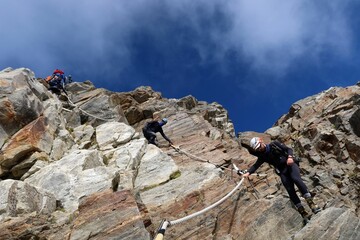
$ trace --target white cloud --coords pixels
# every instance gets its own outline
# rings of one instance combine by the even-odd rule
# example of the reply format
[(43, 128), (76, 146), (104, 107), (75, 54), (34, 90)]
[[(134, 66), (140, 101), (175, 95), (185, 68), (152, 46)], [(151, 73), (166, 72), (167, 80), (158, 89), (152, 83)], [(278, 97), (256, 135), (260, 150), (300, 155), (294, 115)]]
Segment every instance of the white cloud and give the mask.
[(352, 39), (351, 30), (348, 25), (345, 11), (346, 1), (306, 1), (261, 0), (251, 1), (240, 1), (234, 0), (228, 2), (227, 8), (231, 15), (234, 25), (230, 32), (226, 35), (228, 47), (233, 47), (245, 54), (253, 61), (255, 68), (266, 69), (272, 71), (284, 71), (291, 64), (293, 60), (304, 55), (308, 55), (309, 59), (315, 57), (315, 58), (325, 50), (332, 49), (332, 54), (337, 54), (341, 57), (346, 57), (350, 52)]
[[(229, 50), (234, 50), (251, 62), (254, 69), (271, 71), (276, 73), (284, 71), (290, 66), (294, 59), (307, 55), (313, 59), (317, 58), (323, 51), (331, 49), (332, 54), (345, 57), (351, 53), (352, 43), (352, 31), (349, 26), (346, 14), (347, 0), (318, 1), (308, 0), (296, 0), (292, 1), (278, 0), (214, 0), (210, 1), (202, 0), (179, 0), (175, 1), (155, 0), (144, 0), (120, 1), (110, 0), (98, 1), (92, 0), (36, 1), (14, 0), (0, 3), (0, 21), (3, 34), (0, 40), (0, 48), (3, 59), (19, 57), (31, 61), (31, 56), (41, 57), (47, 59), (54, 64), (61, 60), (54, 60), (56, 53), (55, 48), (60, 48), (63, 54), (70, 54), (76, 59), (81, 60), (90, 65), (96, 65), (99, 61), (110, 65), (108, 57), (110, 51), (118, 57), (125, 65), (131, 54), (128, 47), (130, 34), (140, 27), (145, 27), (157, 37), (165, 36), (159, 17), (164, 16), (168, 18), (162, 21), (184, 21), (185, 25), (200, 36), (204, 36), (218, 48), (209, 50), (201, 41), (190, 42), (198, 51), (200, 56), (206, 61), (210, 51), (220, 51), (212, 55), (221, 56)], [(214, 28), (204, 28), (201, 15), (215, 16), (217, 10), (221, 12), (228, 22), (223, 30), (218, 25)]]

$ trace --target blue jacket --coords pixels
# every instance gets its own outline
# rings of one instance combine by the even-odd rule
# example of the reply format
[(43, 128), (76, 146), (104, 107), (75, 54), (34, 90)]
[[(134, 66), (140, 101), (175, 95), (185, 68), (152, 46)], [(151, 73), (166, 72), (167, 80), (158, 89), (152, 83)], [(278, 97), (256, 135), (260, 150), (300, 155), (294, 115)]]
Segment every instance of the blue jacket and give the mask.
[(152, 121), (147, 123), (146, 123), (145, 127), (143, 129), (144, 132), (146, 132), (150, 131), (155, 133), (159, 132), (163, 137), (165, 139), (169, 142), (171, 142), (171, 141), (164, 133), (162, 127), (158, 121)]

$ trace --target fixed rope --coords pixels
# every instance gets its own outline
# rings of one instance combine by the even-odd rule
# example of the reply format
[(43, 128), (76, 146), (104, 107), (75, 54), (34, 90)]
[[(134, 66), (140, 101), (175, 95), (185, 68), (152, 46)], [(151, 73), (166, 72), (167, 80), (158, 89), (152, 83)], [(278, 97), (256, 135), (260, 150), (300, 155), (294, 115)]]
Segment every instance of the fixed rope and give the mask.
[[(191, 158), (193, 158), (199, 161), (211, 164), (213, 164), (215, 167), (220, 168), (223, 170), (231, 171), (232, 174), (233, 170), (235, 172), (239, 175), (245, 174), (248, 171), (246, 170), (240, 170), (235, 164), (231, 164), (233, 165), (233, 169), (229, 169), (229, 168), (218, 165), (212, 163), (208, 160), (198, 157), (180, 149), (180, 147), (177, 147), (171, 144), (171, 145), (174, 149), (180, 153), (182, 153)], [(260, 198), (258, 192), (249, 178), (248, 181), (250, 185), (256, 198), (258, 199)], [(261, 177), (265, 177), (268, 184), (267, 174), (252, 173), (251, 175), (254, 176)]]
[(172, 147), (177, 151), (180, 153), (184, 154), (191, 158), (195, 159), (199, 161), (208, 163), (213, 164), (210, 161), (196, 156), (189, 153), (180, 149), (180, 147), (177, 147), (171, 144), (171, 148)]
[[(235, 188), (230, 191), (229, 193), (219, 200), (211, 205), (199, 211), (179, 219), (170, 221), (164, 219), (161, 223), (157, 232), (157, 234), (154, 240), (163, 240), (165, 233), (167, 227), (175, 225), (186, 221), (203, 214), (208, 211), (216, 207), (222, 203), (233, 194), (236, 190), (240, 188), (244, 180), (244, 178), (242, 178)], [(193, 158), (199, 161), (212, 164), (216, 166), (217, 167), (222, 167), (212, 163), (208, 160), (198, 157), (180, 149), (180, 148), (175, 146), (171, 144), (171, 145), (174, 149), (180, 153), (182, 153), (191, 158)], [(241, 175), (247, 172), (247, 170), (240, 170), (234, 163), (233, 165), (233, 169), (223, 168), (231, 171), (235, 171), (238, 175)], [(266, 177), (268, 176), (265, 174), (253, 174), (253, 175), (261, 177), (265, 176)]]
[[(163, 240), (164, 235), (167, 228), (168, 227), (178, 224), (182, 223), (193, 218), (203, 214), (208, 211), (216, 207), (222, 203), (232, 195), (233, 195), (236, 190), (240, 188), (245, 178), (242, 178), (235, 188), (230, 191), (229, 193), (219, 200), (211, 205), (197, 212), (191, 214), (182, 218), (170, 221), (166, 220), (167, 219), (162, 220), (154, 240)], [(238, 169), (235, 164), (233, 164), (234, 168), (235, 169), (238, 175), (242, 175), (248, 171), (243, 171)], [(255, 174), (258, 176), (268, 176), (265, 174)]]
[(220, 168), (224, 170), (232, 171), (233, 170), (226, 167), (219, 165), (213, 163), (208, 160), (201, 158), (187, 152), (180, 149), (180, 147), (177, 147), (171, 144), (170, 146), (176, 150), (174, 151), (176, 151), (185, 155), (189, 157), (189, 158), (196, 159), (194, 160), (198, 161), (211, 164), (218, 168)]
[[(71, 101), (68, 95), (66, 93), (67, 99), (70, 105), (72, 105), (72, 106), (77, 108), (82, 112), (87, 115), (96, 119), (98, 119), (106, 122), (110, 122), (112, 120), (102, 118), (91, 114), (88, 112), (82, 109)], [(65, 110), (69, 111), (68, 109)]]
[(232, 195), (242, 184), (244, 180), (244, 178), (243, 177), (239, 183), (238, 183), (234, 189), (233, 189), (226, 195), (221, 199), (213, 204), (200, 211), (196, 212), (192, 214), (176, 220), (170, 221), (169, 220), (169, 224), (170, 226), (178, 224), (191, 219), (204, 213), (218, 206), (219, 205)]
[[(233, 171), (233, 169), (230, 169), (226, 167), (212, 163), (209, 160), (198, 157), (183, 150), (178, 147), (175, 146), (171, 144), (170, 146), (176, 150), (176, 151), (185, 155), (198, 161), (211, 164), (218, 168), (220, 168), (224, 170)], [(233, 166), (235, 170), (235, 172), (239, 174), (243, 174), (247, 172), (247, 170), (240, 170), (234, 163)], [(262, 174), (254, 173), (251, 175), (261, 177), (265, 177), (268, 175), (266, 174)]]
[(232, 195), (238, 189), (239, 189), (242, 184), (244, 180), (244, 178), (242, 178), (240, 182), (236, 185), (236, 187), (229, 192), (229, 193), (219, 200), (211, 205), (199, 211), (179, 219), (170, 221), (164, 220), (162, 222), (158, 230), (157, 235), (155, 238), (155, 240), (162, 240), (165, 233), (166, 229), (168, 226), (172, 226), (186, 221), (205, 213), (206, 212), (216, 207), (222, 203)]

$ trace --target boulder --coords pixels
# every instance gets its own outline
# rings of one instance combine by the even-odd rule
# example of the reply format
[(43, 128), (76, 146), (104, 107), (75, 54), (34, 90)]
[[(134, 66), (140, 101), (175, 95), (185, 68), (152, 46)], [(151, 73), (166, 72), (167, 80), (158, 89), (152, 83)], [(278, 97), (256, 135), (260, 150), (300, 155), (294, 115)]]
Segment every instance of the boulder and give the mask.
[(124, 144), (130, 141), (134, 135), (135, 134), (135, 130), (130, 126), (124, 123), (116, 122), (110, 122), (101, 125), (96, 128), (96, 140), (101, 150), (108, 150), (116, 147), (122, 144)]
[(50, 214), (55, 211), (56, 207), (56, 200), (53, 194), (46, 192), (41, 192), (34, 187), (28, 184), (21, 181), (11, 180), (10, 179), (6, 180), (0, 181), (0, 188), (2, 189), (2, 193), (0, 197), (0, 221), (7, 217), (16, 217), (35, 212), (38, 214)]
[(354, 240), (360, 238), (360, 233), (357, 229), (360, 223), (360, 219), (353, 214), (350, 210), (342, 208), (337, 208), (331, 207), (318, 214), (311, 219), (311, 224), (308, 224), (294, 235), (291, 239), (297, 240), (306, 239), (317, 239), (322, 240), (335, 239)]
[(146, 152), (142, 158), (138, 171), (138, 175), (135, 181), (135, 188), (141, 190), (152, 188), (164, 183), (170, 180), (179, 170), (174, 161), (168, 156), (155, 146), (151, 144), (147, 148)]
[(115, 176), (115, 172), (105, 167), (99, 152), (96, 150), (79, 150), (73, 152), (59, 160), (46, 166), (25, 179), (25, 182), (36, 187), (40, 190), (51, 192), (61, 203), (64, 209), (69, 212), (75, 211), (78, 207), (80, 199), (93, 193), (96, 192), (112, 188)]
[[(6, 133), (11, 136), (23, 127), (38, 118), (43, 111), (43, 106), (41, 100), (43, 100), (40, 95), (45, 94), (46, 90), (41, 84), (34, 80), (34, 75), (29, 69), (19, 69), (0, 72), (0, 94), (3, 96), (0, 101), (0, 107), (2, 110), (0, 114), (0, 124)], [(37, 90), (35, 94), (33, 90)]]
[(0, 163), (0, 165), (5, 167), (10, 168), (16, 165), (24, 160), (30, 155), (35, 152), (44, 152), (50, 155), (51, 147), (52, 149), (53, 136), (49, 133), (47, 119), (40, 117), (35, 120), (19, 131), (14, 135), (12, 137), (9, 142), (4, 145), (2, 149), (3, 153), (3, 157)]
[(130, 191), (125, 191), (113, 192), (110, 190), (99, 192), (100, 193), (95, 193), (83, 199), (79, 207), (79, 212), (73, 223), (69, 239), (73, 240), (92, 239), (126, 239), (130, 240), (132, 239), (147, 240), (151, 238), (149, 233), (145, 228), (141, 215), (133, 195)]

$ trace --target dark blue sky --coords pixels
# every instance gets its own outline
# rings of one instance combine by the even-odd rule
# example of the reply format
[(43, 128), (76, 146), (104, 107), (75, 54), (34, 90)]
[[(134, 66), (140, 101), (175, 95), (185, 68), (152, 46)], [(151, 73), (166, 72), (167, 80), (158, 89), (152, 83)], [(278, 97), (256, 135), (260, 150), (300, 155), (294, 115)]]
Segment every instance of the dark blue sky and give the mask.
[(80, 0), (76, 1), (14, 0), (0, 3), (0, 28), (2, 32), (0, 39), (0, 68), (13, 67), (27, 67), (34, 71), (37, 77), (45, 77), (59, 67), (78, 81), (90, 80), (98, 87), (103, 87), (113, 91), (130, 91), (141, 85), (150, 86), (167, 98), (179, 98), (190, 95), (209, 103), (215, 101), (223, 105), (228, 111), (237, 131), (264, 131), (272, 126), (277, 119), (287, 112), (292, 103), (325, 90), (333, 86), (347, 86), (356, 84), (360, 79), (360, 28), (360, 2), (353, 0), (311, 1), (255, 0), (251, 1), (231, 0), (226, 1), (186, 0), (171, 1), (159, 0), (106, 0), (100, 1)]

